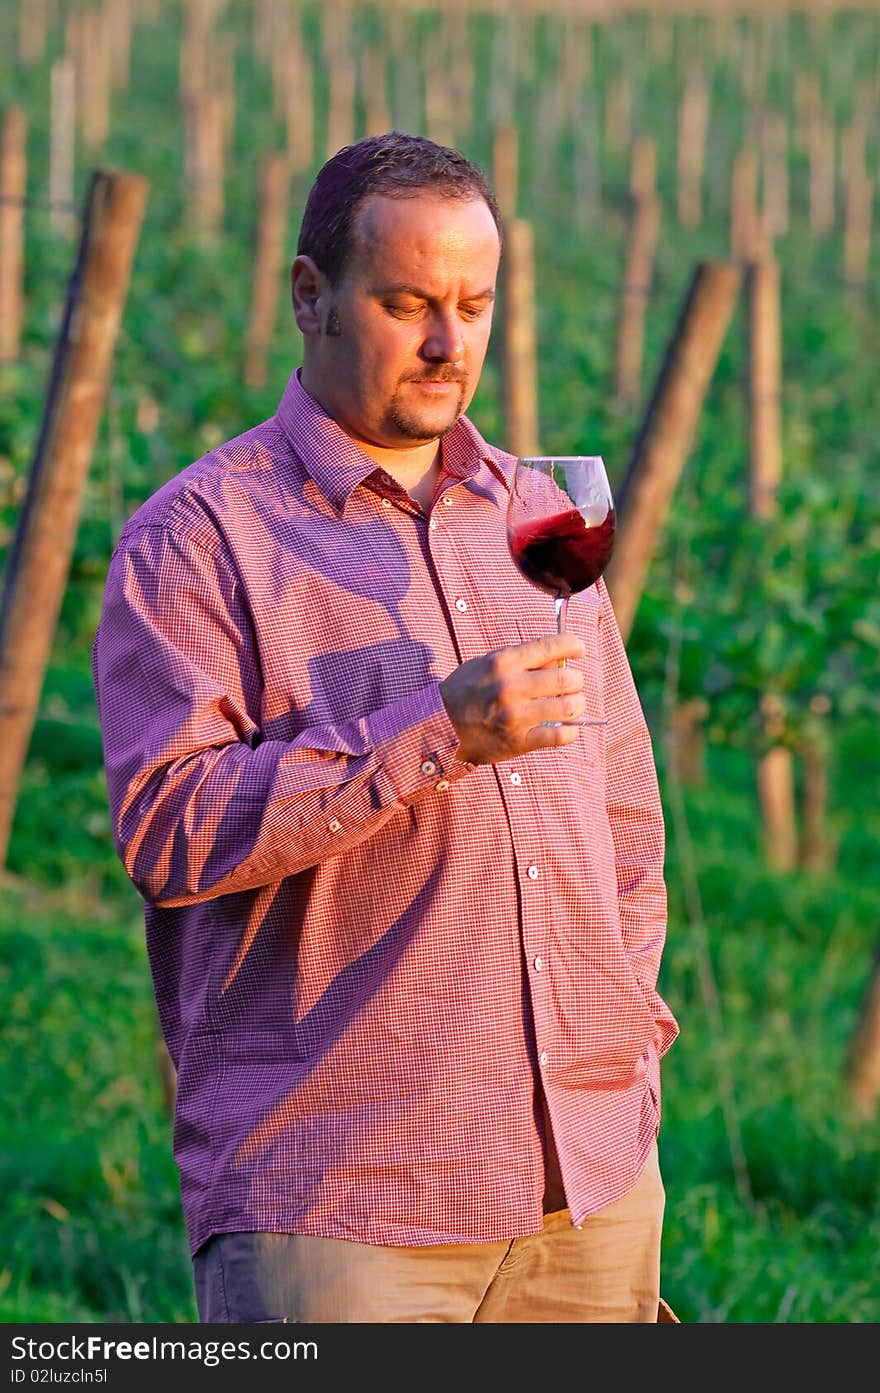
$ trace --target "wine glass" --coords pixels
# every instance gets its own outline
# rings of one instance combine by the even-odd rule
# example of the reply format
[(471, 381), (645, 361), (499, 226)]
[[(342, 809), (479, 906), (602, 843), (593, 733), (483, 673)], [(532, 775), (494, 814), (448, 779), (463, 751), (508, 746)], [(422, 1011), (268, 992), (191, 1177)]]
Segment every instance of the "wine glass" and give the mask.
[[(520, 457), (516, 464), (507, 515), (507, 538), (512, 558), (523, 575), (536, 586), (554, 597), (558, 633), (563, 633), (569, 597), (595, 583), (606, 568), (613, 549), (616, 519), (613, 498), (602, 456), (540, 456)], [(602, 724), (606, 722), (584, 718), (577, 724)]]

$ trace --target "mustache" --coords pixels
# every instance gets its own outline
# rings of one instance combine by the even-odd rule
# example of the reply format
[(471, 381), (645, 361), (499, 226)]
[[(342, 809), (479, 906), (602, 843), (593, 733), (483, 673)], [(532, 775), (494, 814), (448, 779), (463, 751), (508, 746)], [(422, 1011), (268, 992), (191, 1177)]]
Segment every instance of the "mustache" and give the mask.
[(468, 379), (467, 372), (450, 366), (436, 369), (429, 373), (414, 373), (401, 377), (400, 382), (446, 382), (465, 383)]

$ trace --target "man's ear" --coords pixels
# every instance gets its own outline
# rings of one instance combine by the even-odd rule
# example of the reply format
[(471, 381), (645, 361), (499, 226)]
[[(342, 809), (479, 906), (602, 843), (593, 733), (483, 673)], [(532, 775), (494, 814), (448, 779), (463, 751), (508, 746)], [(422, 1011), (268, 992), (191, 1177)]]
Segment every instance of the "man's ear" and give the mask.
[(297, 325), (304, 336), (310, 337), (320, 335), (322, 328), (322, 316), (329, 287), (327, 280), (310, 256), (298, 255), (291, 265), (291, 295)]

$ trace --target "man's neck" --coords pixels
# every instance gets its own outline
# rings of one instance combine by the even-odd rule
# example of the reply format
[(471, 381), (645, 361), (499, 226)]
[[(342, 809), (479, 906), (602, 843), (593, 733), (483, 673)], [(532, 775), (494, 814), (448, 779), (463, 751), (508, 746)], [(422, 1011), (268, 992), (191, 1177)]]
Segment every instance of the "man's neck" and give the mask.
[(361, 448), (417, 502), (425, 512), (429, 511), (441, 469), (441, 443), (439, 439), (409, 450), (393, 450), (358, 442)]

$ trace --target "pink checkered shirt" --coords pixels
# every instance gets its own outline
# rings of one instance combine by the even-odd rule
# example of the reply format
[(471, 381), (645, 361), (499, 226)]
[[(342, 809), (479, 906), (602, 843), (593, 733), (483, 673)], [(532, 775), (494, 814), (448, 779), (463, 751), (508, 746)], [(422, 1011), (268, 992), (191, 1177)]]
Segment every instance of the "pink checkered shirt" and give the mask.
[(276, 415), (198, 460), (164, 486), (128, 520), (110, 565), (93, 662), (114, 831), (121, 860), (144, 900), (147, 944), (162, 1029), (179, 1076), (173, 1144), (192, 1253), (216, 1231), (269, 1230), (404, 1246), (497, 1240), (540, 1231), (545, 1178), (536, 1090), (545, 1091), (572, 1223), (617, 1199), (632, 1185), (659, 1130), (659, 1060), (677, 1035), (677, 1023), (655, 989), (665, 935), (664, 830), (650, 738), (609, 601), (602, 582), (571, 599), (567, 623), (584, 639), (587, 710), (609, 724), (583, 728), (578, 744), (476, 768), (462, 762), (438, 685), (463, 660), (554, 631), (553, 602), (518, 573), (506, 547), (505, 514), (513, 462), (463, 418), (443, 440), (443, 474), (429, 517), (327, 417), (292, 374)]

